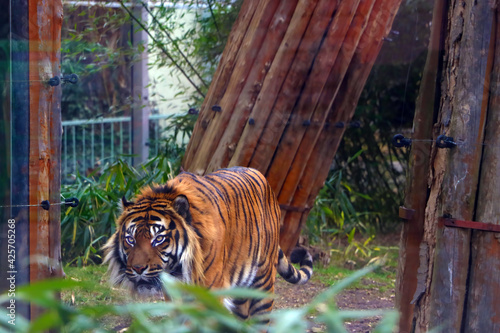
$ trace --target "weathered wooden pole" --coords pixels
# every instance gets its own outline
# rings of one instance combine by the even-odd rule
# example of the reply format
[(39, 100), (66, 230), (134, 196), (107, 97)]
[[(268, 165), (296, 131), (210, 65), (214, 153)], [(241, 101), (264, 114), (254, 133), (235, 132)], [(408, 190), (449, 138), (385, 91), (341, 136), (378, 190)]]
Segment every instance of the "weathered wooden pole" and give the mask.
[[(428, 177), (414, 169), (421, 167), (414, 163), (409, 188), (427, 192), (424, 220), (424, 231), (419, 248), (418, 260), (409, 258), (410, 250), (415, 254), (415, 245), (420, 236), (409, 231), (420, 232), (422, 194), (407, 194), (407, 204), (415, 203), (415, 217), (407, 222), (416, 224), (404, 228), (402, 242), (403, 246), (398, 275), (398, 304), (403, 316), (400, 323), (400, 332), (407, 331), (413, 318), (415, 332), (423, 332), (437, 328), (448, 332), (483, 332), (498, 331), (498, 302), (492, 301), (488, 293), (494, 294), (499, 288), (494, 282), (499, 267), (498, 256), (489, 245), (484, 231), (473, 231), (478, 225), (477, 218), (494, 218), (490, 207), (494, 207), (491, 183), (497, 179), (491, 174), (496, 159), (485, 154), (482, 166), (484, 141), (486, 121), (495, 119), (488, 109), (494, 109), (497, 101), (490, 93), (496, 91), (494, 86), (490, 91), (490, 75), (495, 57), (496, 31), (496, 9), (491, 3), (468, 0), (436, 3), (433, 26), (439, 31), (442, 25), (443, 53), (435, 81), (440, 83), (433, 92), (439, 97), (439, 111), (434, 127), (434, 140), (440, 135), (448, 137), (455, 143), (444, 147), (433, 144), (429, 157)], [(421, 90), (421, 106), (425, 105), (424, 96), (431, 107), (434, 99), (431, 92)], [(453, 228), (455, 221), (466, 221), (463, 228)], [(493, 129), (488, 133), (494, 142), (496, 135)], [(409, 305), (410, 295), (414, 287), (415, 293)], [(418, 264), (417, 280), (410, 275), (415, 273)], [(423, 124), (416, 118), (415, 128)], [(411, 316), (411, 304), (414, 304), (414, 312)], [(444, 15), (438, 12), (446, 8)], [(475, 237), (471, 244), (471, 233)], [(428, 139), (416, 136), (415, 139)], [(424, 131), (416, 134), (426, 135)]]
[[(61, 30), (63, 18), (63, 8), (61, 0), (46, 1), (42, 0), (28, 0), (29, 38), (29, 137), (29, 203), (39, 207), (30, 207), (29, 214), (30, 282), (37, 281), (45, 278), (62, 276), (60, 241), (60, 205), (52, 205), (48, 211), (43, 209), (38, 205), (45, 200), (54, 203), (61, 203), (60, 190), (60, 166), (61, 128), (61, 85), (53, 86), (47, 84), (50, 78), (61, 75), (60, 64)], [(32, 305), (31, 310), (31, 318), (37, 317), (40, 309)]]
[[(500, 239), (499, 234), (484, 231), (472, 230), (469, 282), (467, 286), (468, 294), (464, 318), (464, 332), (500, 332), (500, 298), (496, 296), (500, 293)], [(498, 202), (500, 187), (500, 164), (498, 150), (500, 146), (500, 137), (499, 133), (500, 123), (500, 29), (498, 23), (499, 13), (497, 8), (491, 8), (497, 10), (493, 13), (493, 29), (489, 52), (490, 57), (494, 54), (494, 63), (489, 85), (487, 72), (484, 85), (485, 89), (489, 88), (489, 102), (480, 177), (475, 221), (485, 222), (500, 225), (500, 206)], [(482, 101), (487, 103), (487, 90)]]
[[(7, 289), (13, 295), (19, 286), (46, 278), (62, 276), (60, 240), (60, 206), (56, 204), (61, 202), (60, 194), (61, 98), (61, 85), (53, 86), (61, 78), (60, 65), (61, 31), (63, 12), (61, 0), (18, 0), (10, 3), (9, 34), (10, 55), (8, 60), (10, 72), (7, 76), (11, 99), (4, 110), (10, 123), (5, 134), (7, 139), (8, 173), (3, 176), (11, 178), (8, 199), (2, 201), (2, 230), (9, 230), (2, 239), (2, 277), (7, 273), (8, 282)], [(14, 315), (35, 318), (40, 314), (39, 307), (16, 303), (15, 309), (8, 309), (10, 316), (14, 310)], [(42, 200), (52, 203), (48, 210), (41, 207)], [(49, 86), (49, 79), (54, 84)]]
[[(431, 144), (427, 142), (416, 142), (412, 144), (409, 160), (409, 172), (407, 176), (406, 192), (404, 207), (400, 207), (400, 216), (404, 221), (400, 238), (398, 270), (396, 282), (396, 308), (400, 311), (399, 332), (410, 332), (412, 327), (414, 306), (414, 297), (418, 284), (417, 275), (420, 264), (420, 249), (424, 232), (425, 210), (428, 197), (428, 187), (427, 180), (430, 170)], [(429, 46), (414, 117), (412, 136), (416, 138), (433, 138), (433, 127), (439, 107), (439, 97), (436, 91), (439, 85), (441, 75), (439, 71), (444, 43), (444, 29), (446, 29), (447, 1), (436, 1), (434, 5), (433, 18)], [(424, 281), (420, 281), (420, 288), (424, 288)], [(425, 245), (421, 251), (426, 251)]]
[(340, 125), (350, 121), (362, 89), (380, 49), (384, 37), (388, 34), (401, 0), (358, 0), (354, 1), (310, 0), (276, 1), (262, 0), (257, 2), (248, 0), (244, 2), (203, 105), (183, 162), (184, 169), (201, 175), (228, 166), (250, 166), (264, 173), (279, 198), (284, 222), (281, 234), (281, 247), (288, 253), (295, 245), (303, 222), (326, 177), (344, 130)]

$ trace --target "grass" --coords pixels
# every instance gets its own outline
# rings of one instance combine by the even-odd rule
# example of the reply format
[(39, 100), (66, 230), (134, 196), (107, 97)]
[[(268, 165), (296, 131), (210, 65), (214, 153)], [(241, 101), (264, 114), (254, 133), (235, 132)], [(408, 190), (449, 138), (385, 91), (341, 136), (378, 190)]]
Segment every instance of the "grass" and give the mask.
[[(396, 276), (398, 253), (398, 247), (393, 247), (372, 245), (368, 247), (370, 256), (360, 256), (359, 253), (351, 252), (345, 255), (344, 249), (338, 249), (331, 252), (331, 260), (329, 266), (323, 267), (318, 264), (315, 265), (312, 279), (320, 282), (327, 286), (331, 286), (350, 275), (356, 270), (362, 268), (371, 261), (374, 261), (379, 259), (383, 260), (382, 266), (374, 271), (369, 273), (360, 280), (348, 287), (348, 289), (375, 289), (384, 292), (394, 288)], [(63, 301), (77, 306), (84, 305), (109, 304), (124, 304), (131, 301), (131, 298), (127, 291), (117, 288), (112, 287), (108, 282), (106, 272), (108, 266), (98, 265), (88, 265), (90, 266), (78, 267), (66, 266), (65, 271), (67, 278), (79, 281), (91, 282), (94, 287), (91, 289), (86, 289), (80, 288), (71, 292), (63, 292), (61, 296)]]
[(374, 245), (366, 248), (369, 255), (362, 255), (353, 251), (346, 254), (345, 249), (336, 249), (331, 251), (331, 257), (329, 266), (315, 265), (313, 279), (314, 279), (328, 286), (332, 285), (352, 274), (354, 270), (360, 269), (369, 263), (378, 261), (381, 267), (369, 273), (360, 280), (351, 285), (346, 289), (368, 289), (377, 290), (384, 292), (394, 289), (397, 269), (398, 254), (399, 250), (397, 247), (389, 246), (380, 246)]
[(70, 293), (66, 291), (62, 293), (61, 297), (64, 302), (70, 303), (78, 306), (83, 305), (108, 304), (123, 304), (130, 300), (129, 296), (121, 290), (116, 288), (111, 287), (107, 280), (106, 272), (107, 268), (106, 266), (88, 265), (90, 266), (78, 267), (65, 267), (65, 273), (67, 278), (77, 281), (92, 282), (93, 288), (91, 289), (79, 287)]
[[(368, 245), (363, 253), (354, 251), (345, 251), (346, 248), (339, 247), (331, 253), (331, 260), (327, 268), (315, 263), (312, 281), (319, 282), (327, 287), (343, 284), (342, 281), (357, 273), (356, 270), (360, 269), (371, 261), (384, 258), (382, 265), (345, 288), (346, 290), (355, 289), (376, 290), (382, 293), (390, 292), (394, 287), (396, 272), (398, 251), (397, 247)], [(65, 289), (61, 294), (61, 298), (64, 303), (73, 305), (79, 308), (85, 308), (95, 306), (115, 305), (136, 303), (137, 301), (132, 298), (127, 290), (112, 287), (108, 281), (107, 266), (99, 265), (91, 265), (82, 267), (65, 266), (66, 279), (90, 283), (90, 286), (74, 288), (69, 291)], [(133, 318), (129, 315), (106, 315), (97, 320), (103, 329), (116, 331), (131, 325)], [(350, 264), (349, 268), (344, 267), (346, 261)], [(323, 292), (327, 291), (326, 287)]]
[[(130, 303), (134, 302), (127, 291), (117, 288), (112, 287), (108, 281), (107, 270), (107, 266), (97, 265), (88, 265), (90, 266), (76, 267), (66, 266), (64, 270), (67, 278), (77, 281), (90, 282), (93, 288), (86, 288), (78, 287), (73, 290), (63, 290), (61, 293), (61, 300), (65, 303), (73, 305), (77, 307), (89, 307), (101, 305), (117, 305)], [(109, 315), (103, 317), (100, 321), (103, 329), (112, 330), (118, 327), (125, 327), (130, 324), (131, 317), (123, 317)]]

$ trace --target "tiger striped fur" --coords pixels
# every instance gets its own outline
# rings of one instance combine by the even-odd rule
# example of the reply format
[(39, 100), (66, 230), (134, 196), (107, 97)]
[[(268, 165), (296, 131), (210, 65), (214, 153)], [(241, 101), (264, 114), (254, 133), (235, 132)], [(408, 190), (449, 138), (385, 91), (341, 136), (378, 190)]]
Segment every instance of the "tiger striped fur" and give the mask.
[[(312, 258), (306, 250), (295, 252), (302, 268), (298, 269), (291, 265), (279, 247), (280, 209), (274, 193), (263, 175), (256, 170), (247, 168), (223, 169), (202, 177), (185, 171), (163, 186), (145, 187), (133, 203), (122, 199), (123, 211), (117, 222), (117, 230), (105, 246), (105, 260), (108, 264), (112, 283), (121, 284), (140, 294), (161, 292), (159, 273), (163, 271), (185, 282), (198, 284), (210, 288), (250, 287), (273, 293), (276, 271), (287, 281), (296, 284), (306, 283), (312, 275)], [(271, 311), (273, 304), (273, 299), (251, 300), (233, 300), (227, 299), (223, 302), (233, 313), (243, 318)]]

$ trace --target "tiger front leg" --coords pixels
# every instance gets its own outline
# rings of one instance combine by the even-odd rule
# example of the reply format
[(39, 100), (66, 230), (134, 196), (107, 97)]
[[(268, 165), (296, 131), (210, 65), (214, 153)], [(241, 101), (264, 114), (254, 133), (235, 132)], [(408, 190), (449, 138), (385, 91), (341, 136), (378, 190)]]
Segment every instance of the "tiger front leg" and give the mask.
[[(274, 301), (273, 299), (235, 299), (229, 301), (225, 300), (224, 303), (230, 310), (230, 311), (241, 319), (245, 320), (251, 317), (263, 315), (270, 313), (273, 307)], [(268, 319), (259, 322), (268, 324)], [(230, 301), (230, 307), (227, 306)]]

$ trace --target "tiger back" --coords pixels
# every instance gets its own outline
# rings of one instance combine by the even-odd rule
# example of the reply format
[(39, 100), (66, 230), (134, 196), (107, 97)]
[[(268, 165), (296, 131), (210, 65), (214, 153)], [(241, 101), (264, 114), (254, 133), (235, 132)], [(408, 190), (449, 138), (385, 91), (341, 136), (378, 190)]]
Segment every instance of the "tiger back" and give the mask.
[[(194, 283), (210, 288), (222, 289), (234, 287), (248, 287), (273, 293), (276, 271), (291, 283), (306, 283), (312, 273), (312, 259), (308, 252), (301, 251), (296, 261), (300, 262), (301, 268), (297, 269), (290, 264), (279, 247), (280, 209), (272, 189), (262, 174), (256, 170), (248, 168), (223, 169), (202, 177), (185, 171), (164, 185), (144, 188), (133, 203), (122, 199), (123, 211), (117, 222), (117, 230), (105, 246), (105, 260), (108, 264), (112, 283), (121, 284), (139, 294), (161, 293), (159, 273), (165, 272), (186, 283)], [(239, 300), (224, 299), (226, 307), (242, 318), (270, 311), (273, 305), (272, 299), (250, 300)]]

